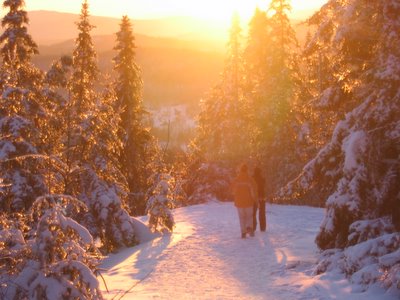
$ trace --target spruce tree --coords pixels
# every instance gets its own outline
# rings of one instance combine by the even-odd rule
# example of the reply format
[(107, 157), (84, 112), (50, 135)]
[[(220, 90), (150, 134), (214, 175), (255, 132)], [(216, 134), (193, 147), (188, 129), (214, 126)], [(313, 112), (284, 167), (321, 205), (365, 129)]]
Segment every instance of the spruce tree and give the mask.
[(1, 23), (5, 29), (1, 37), (2, 72), (0, 122), (0, 171), (0, 209), (1, 213), (0, 232), (2, 239), (0, 250), (2, 257), (7, 257), (7, 261), (3, 260), (0, 267), (3, 271), (0, 277), (0, 294), (7, 299), (33, 298), (48, 299), (67, 297), (102, 298), (94, 273), (98, 260), (88, 253), (95, 249), (93, 240), (87, 230), (64, 214), (74, 210), (71, 205), (72, 197), (48, 194), (55, 192), (51, 185), (58, 180), (60, 173), (53, 173), (49, 166), (58, 136), (51, 131), (54, 118), (54, 112), (61, 108), (56, 101), (56, 93), (49, 93), (48, 82), (44, 84), (44, 74), (31, 64), (31, 57), (39, 51), (27, 31), (28, 16), (24, 9), (24, 1), (5, 1), (3, 6), (10, 9)]
[(342, 118), (336, 125), (331, 139), (321, 150), (316, 157), (307, 164), (301, 176), (291, 185), (294, 190), (314, 189), (321, 192), (316, 197), (326, 197), (326, 214), (316, 240), (318, 246), (324, 251), (316, 272), (321, 272), (337, 268), (351, 277), (353, 281), (367, 287), (371, 284), (380, 281), (389, 289), (398, 290), (400, 283), (398, 275), (400, 268), (400, 261), (391, 257), (397, 257), (400, 244), (399, 205), (399, 141), (400, 98), (398, 93), (400, 65), (400, 30), (398, 1), (371, 1), (355, 0), (344, 2), (331, 0), (311, 19), (319, 22), (319, 28), (314, 39), (324, 43), (324, 47), (331, 49), (336, 67), (332, 75), (335, 79), (328, 88), (330, 93), (323, 92), (320, 99), (323, 104), (327, 103), (334, 104)]
[(188, 167), (188, 175), (186, 189), (189, 198), (189, 202), (194, 203), (204, 202), (208, 199), (215, 197), (221, 200), (226, 200), (231, 197), (229, 188), (230, 178), (235, 167), (252, 155), (252, 140), (255, 134), (252, 124), (249, 104), (245, 92), (245, 77), (242, 44), (242, 31), (237, 13), (232, 20), (224, 68), (220, 81), (215, 85), (202, 103), (198, 121), (197, 135), (192, 145), (191, 161)]
[(308, 31), (302, 55), (303, 80), (304, 86), (308, 95), (304, 109), (309, 117), (308, 123), (309, 137), (315, 149), (319, 149), (326, 144), (332, 133), (334, 126), (337, 121), (337, 113), (331, 106), (321, 105), (322, 103), (318, 101), (322, 92), (328, 88), (330, 83), (334, 80), (332, 69), (334, 66), (332, 54), (329, 50), (323, 47), (321, 43), (316, 43), (312, 37), (310, 32)]
[(29, 21), (27, 13), (24, 9), (25, 5), (25, 0), (7, 0), (3, 2), (3, 7), (9, 10), (2, 20), (2, 26), (4, 31), (0, 38), (0, 42), (3, 46), (1, 52), (3, 63), (15, 71), (23, 66), (28, 62), (29, 62), (34, 54), (38, 54), (38, 48), (36, 44), (28, 33), (27, 29), (27, 25)]
[(246, 84), (245, 91), (250, 98), (255, 111), (263, 109), (261, 100), (268, 89), (268, 63), (269, 51), (271, 51), (271, 41), (270, 36), (271, 28), (265, 11), (263, 11), (257, 7), (249, 23), (248, 33), (246, 46), (244, 51), (244, 55), (246, 78)]
[(89, 14), (89, 8), (87, 0), (85, 0), (82, 5), (79, 23), (77, 21), (78, 36), (75, 42), (75, 48), (73, 52), (73, 69), (70, 88), (71, 94), (71, 98), (74, 102), (74, 112), (78, 116), (90, 109), (93, 103), (94, 93), (94, 87), (98, 78), (99, 72), (97, 64), (97, 56), (94, 47), (90, 32), (95, 27), (90, 23)]
[(230, 166), (237, 164), (251, 155), (251, 144), (253, 131), (250, 125), (250, 121), (249, 106), (244, 93), (244, 73), (241, 29), (238, 15), (234, 15), (232, 21), (230, 32), (230, 36), (227, 47), (227, 53), (225, 63), (220, 82), (211, 91), (209, 95), (205, 100), (199, 118), (198, 135), (196, 139), (196, 144), (205, 155), (205, 159), (210, 162), (218, 162)]
[[(67, 169), (64, 163), (64, 157), (63, 153), (66, 149), (68, 132), (70, 128), (67, 116), (69, 111), (68, 83), (72, 68), (72, 57), (68, 56), (63, 56), (55, 61), (45, 75), (43, 89), (47, 105), (46, 107), (49, 114), (48, 125), (46, 132), (46, 152), (48, 156), (47, 161), (51, 172), (47, 175), (51, 186), (49, 187), (50, 193), (60, 194), (65, 192), (65, 188), (68, 184), (67, 182), (69, 177), (65, 171)], [(62, 178), (65, 180), (58, 180)], [(62, 177), (60, 173), (64, 175)]]
[(299, 158), (301, 154), (296, 146), (299, 142), (302, 123), (298, 110), (301, 105), (300, 70), (298, 63), (298, 45), (295, 34), (288, 17), (291, 8), (289, 2), (285, 0), (272, 0), (267, 13), (256, 11), (249, 28), (249, 35), (246, 60), (248, 77), (254, 80), (249, 93), (254, 113), (254, 118), (258, 133), (256, 140), (258, 156), (264, 167), (267, 176), (268, 194), (272, 197), (287, 182), (288, 178), (294, 177), (299, 168)]
[(68, 79), (67, 87), (68, 89), (68, 99), (64, 108), (64, 121), (66, 129), (64, 140), (64, 145), (65, 149), (61, 152), (67, 169), (64, 176), (65, 188), (64, 194), (75, 195), (79, 194), (80, 188), (78, 177), (76, 172), (89, 160), (90, 151), (95, 139), (91, 137), (92, 132), (86, 129), (90, 126), (90, 119), (97, 100), (94, 88), (94, 84), (98, 79), (98, 74), (97, 59), (90, 33), (93, 27), (90, 23), (88, 5), (87, 1), (83, 1), (79, 22), (77, 22), (78, 36), (75, 42), (75, 47), (73, 51), (71, 71), (71, 75)]
[(133, 221), (124, 207), (127, 197), (126, 180), (118, 168), (118, 159), (120, 152), (121, 144), (118, 138), (120, 119), (113, 106), (116, 100), (113, 90), (109, 86), (102, 95), (95, 90), (95, 84), (98, 78), (98, 68), (96, 62), (96, 55), (90, 33), (92, 26), (89, 19), (88, 2), (84, 1), (78, 25), (78, 36), (72, 58), (72, 74), (68, 82), (69, 95), (68, 102), (65, 108), (65, 122), (67, 126), (66, 136), (64, 138), (65, 147), (63, 159), (65, 168), (64, 173), (65, 193), (76, 197), (85, 203), (88, 208), (88, 213), (76, 216), (77, 220), (85, 225), (94, 236), (101, 239), (104, 251), (110, 251), (123, 246), (136, 244)]
[(140, 69), (136, 62), (136, 47), (131, 22), (127, 16), (123, 16), (120, 26), (120, 30), (117, 34), (117, 42), (114, 50), (118, 51), (114, 59), (114, 69), (117, 75), (117, 78), (114, 85), (117, 99), (115, 107), (121, 118), (121, 129), (118, 135), (122, 145), (121, 154), (119, 159), (121, 171), (125, 176), (127, 180), (130, 193), (129, 206), (132, 211), (136, 214), (143, 214), (145, 209), (145, 192), (148, 188), (147, 178), (149, 177), (151, 171), (150, 164), (156, 154), (153, 139), (144, 123), (144, 119), (147, 113), (143, 107), (142, 94), (142, 82)]
[(4, 31), (0, 37), (1, 48), (0, 53), (2, 58), (0, 87), (2, 96), (0, 100), (0, 149), (1, 177), (5, 184), (2, 188), (0, 204), (2, 211), (23, 211), (29, 208), (37, 196), (41, 195), (47, 191), (44, 175), (43, 166), (37, 156), (43, 152), (43, 134), (42, 130), (46, 121), (46, 111), (42, 105), (41, 84), (43, 74), (31, 64), (31, 57), (38, 52), (37, 46), (27, 31), (28, 17), (24, 7), (24, 1), (19, 0), (9, 1), (4, 1), (3, 6), (8, 9), (8, 13), (3, 17), (2, 24)]

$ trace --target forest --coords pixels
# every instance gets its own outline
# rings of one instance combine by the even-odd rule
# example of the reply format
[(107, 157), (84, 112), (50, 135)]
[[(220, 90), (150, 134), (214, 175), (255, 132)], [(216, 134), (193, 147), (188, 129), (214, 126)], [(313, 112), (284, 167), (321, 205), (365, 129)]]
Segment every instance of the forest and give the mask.
[(400, 1), (330, 0), (304, 22), (309, 29), (305, 43), (300, 44), (288, 16), (292, 6), (289, 0), (272, 0), (267, 8), (256, 8), (245, 33), (238, 15), (233, 15), (222, 73), (201, 102), (195, 136), (184, 149), (170, 148), (157, 142), (148, 123), (149, 112), (143, 102), (143, 81), (141, 68), (137, 63), (134, 24), (126, 15), (121, 18), (119, 31), (115, 33), (113, 71), (102, 81), (91, 31), (89, 1), (83, 0), (72, 53), (60, 57), (44, 72), (32, 62), (39, 48), (29, 33), (29, 17), (23, 0), (4, 0), (0, 54), (0, 299), (54, 299), (54, 290), (65, 299), (102, 299), (99, 283), (102, 279), (98, 266), (104, 256), (141, 243), (135, 231), (136, 216), (149, 215), (149, 230), (169, 235), (174, 229), (173, 209), (207, 202), (214, 199), (225, 202), (232, 200), (230, 185), (241, 162), (260, 167), (266, 179), (268, 203), (324, 207), (325, 215), (315, 241), (321, 252), (315, 271), (319, 274), (335, 269), (365, 286), (378, 282), (387, 290), (400, 290)]

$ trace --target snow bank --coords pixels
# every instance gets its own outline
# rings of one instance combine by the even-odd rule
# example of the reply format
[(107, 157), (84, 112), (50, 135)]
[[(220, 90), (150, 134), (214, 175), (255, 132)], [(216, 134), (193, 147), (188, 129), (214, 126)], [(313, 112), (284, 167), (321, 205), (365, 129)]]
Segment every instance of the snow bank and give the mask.
[[(317, 208), (293, 206), (267, 205), (267, 233), (257, 231), (254, 238), (241, 239), (239, 223), (236, 210), (232, 203), (212, 202), (173, 210), (177, 226), (172, 234), (164, 235), (149, 242), (125, 249), (106, 258), (101, 266), (105, 269), (103, 275), (107, 284), (109, 293), (102, 287), (105, 299), (117, 299), (124, 294), (124, 299), (244, 299), (302, 300), (307, 299), (376, 300), (393, 300), (398, 298), (385, 292), (383, 288), (378, 285), (368, 290), (362, 290), (356, 280), (348, 281), (343, 274), (338, 273), (334, 270), (321, 274), (313, 273), (318, 256), (318, 250), (313, 241), (324, 213), (323, 209)], [(364, 269), (364, 275), (359, 272), (359, 278), (365, 281), (369, 275), (374, 275), (375, 269)], [(389, 261), (395, 258), (382, 256), (383, 260)], [(342, 253), (334, 252), (337, 257), (341, 257)], [(353, 254), (356, 255), (358, 249), (354, 249)]]
[(132, 221), (134, 228), (135, 233), (139, 243), (145, 243), (150, 241), (156, 238), (161, 236), (161, 234), (156, 232), (152, 232), (148, 226), (142, 221), (136, 218), (132, 217)]

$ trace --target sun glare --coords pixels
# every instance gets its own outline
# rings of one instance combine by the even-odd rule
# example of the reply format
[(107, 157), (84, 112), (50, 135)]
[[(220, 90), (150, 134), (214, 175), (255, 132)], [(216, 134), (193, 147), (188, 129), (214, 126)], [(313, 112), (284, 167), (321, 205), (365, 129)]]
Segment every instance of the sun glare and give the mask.
[[(112, 6), (109, 0), (87, 0), (90, 6), (90, 10), (93, 15), (107, 16), (120, 18), (123, 15), (127, 15), (132, 18), (136, 19), (153, 18), (158, 18), (174, 16), (187, 16), (222, 22), (229, 23), (234, 12), (237, 11), (242, 20), (248, 20), (254, 12), (257, 6), (262, 9), (266, 9), (268, 7), (270, 0), (204, 0), (200, 1), (180, 0), (114, 0)], [(34, 0), (26, 0), (27, 10), (54, 10), (58, 11), (79, 13), (83, 0), (56, 1), (52, 0), (44, 0), (40, 1)], [(328, 1), (326, 0), (293, 0), (290, 1), (294, 11), (316, 9)]]
[[(198, 1), (176, 0), (171, 0), (169, 1), (165, 1), (165, 11), (169, 11), (170, 14), (180, 15), (184, 15), (211, 21), (225, 27), (229, 27), (234, 13), (238, 13), (239, 17), (243, 24), (247, 24), (253, 15), (255, 10), (257, 7), (265, 11), (269, 7), (270, 0), (208, 0)], [(301, 13), (305, 13), (310, 10), (315, 10), (322, 6), (328, 0), (291, 0), (292, 13), (302, 18), (305, 18)], [(175, 4), (171, 6), (172, 2)]]
[(191, 4), (187, 6), (187, 10), (188, 14), (199, 18), (208, 19), (215, 21), (218, 21), (222, 23), (227, 23), (229, 24), (233, 14), (237, 12), (241, 18), (246, 19), (250, 18), (255, 9), (257, 5), (261, 7), (266, 6), (266, 1), (248, 1), (240, 0), (222, 1), (208, 0), (198, 1), (196, 5)]

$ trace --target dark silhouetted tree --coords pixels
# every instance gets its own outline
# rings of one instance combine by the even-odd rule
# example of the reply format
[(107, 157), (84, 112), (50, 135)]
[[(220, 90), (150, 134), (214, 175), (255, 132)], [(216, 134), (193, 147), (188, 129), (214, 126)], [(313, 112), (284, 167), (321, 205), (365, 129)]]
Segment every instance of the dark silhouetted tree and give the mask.
[(131, 23), (128, 17), (123, 16), (120, 26), (120, 30), (117, 34), (117, 42), (114, 49), (118, 52), (114, 59), (114, 69), (117, 74), (117, 78), (115, 82), (115, 91), (117, 99), (116, 104), (116, 111), (120, 114), (121, 122), (121, 130), (119, 132), (119, 138), (122, 144), (120, 159), (121, 170), (125, 176), (127, 180), (130, 193), (129, 206), (133, 213), (142, 215), (145, 211), (145, 193), (148, 188), (148, 184), (147, 179), (150, 175), (152, 171), (150, 165), (156, 154), (156, 149), (153, 137), (149, 134), (149, 129), (145, 127), (144, 119), (147, 113), (143, 107), (142, 94), (142, 82), (140, 69), (136, 62), (136, 55), (135, 51), (136, 47)]

